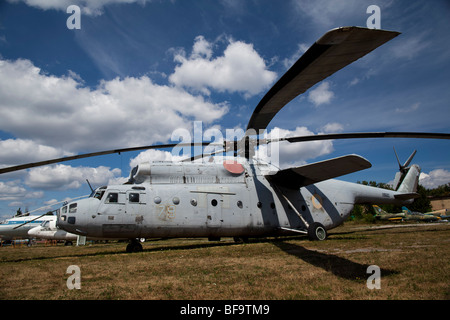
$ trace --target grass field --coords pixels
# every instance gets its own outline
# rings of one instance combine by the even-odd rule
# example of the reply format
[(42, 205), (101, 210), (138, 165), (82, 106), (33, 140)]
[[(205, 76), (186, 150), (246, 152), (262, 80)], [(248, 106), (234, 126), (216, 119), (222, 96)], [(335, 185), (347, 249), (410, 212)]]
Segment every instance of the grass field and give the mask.
[[(60, 300), (87, 299), (91, 300), (120, 299), (161, 299), (165, 300), (182, 299), (208, 300), (213, 299), (277, 300), (304, 299), (342, 299), (450, 300), (450, 225), (446, 223), (434, 224), (400, 225), (396, 228), (379, 228), (382, 224), (368, 225), (348, 223), (330, 232), (328, 241), (312, 242), (303, 237), (255, 239), (248, 243), (236, 244), (230, 237), (217, 242), (209, 242), (205, 239), (175, 239), (146, 241), (142, 253), (125, 254), (126, 243), (113, 242), (75, 247), (38, 245), (30, 247), (0, 247), (0, 299), (53, 299)], [(365, 283), (371, 274), (366, 272), (369, 265), (379, 266), (381, 273), (381, 288), (370, 290)], [(71, 264), (80, 267), (81, 289), (68, 290), (67, 280), (71, 274), (65, 272)]]

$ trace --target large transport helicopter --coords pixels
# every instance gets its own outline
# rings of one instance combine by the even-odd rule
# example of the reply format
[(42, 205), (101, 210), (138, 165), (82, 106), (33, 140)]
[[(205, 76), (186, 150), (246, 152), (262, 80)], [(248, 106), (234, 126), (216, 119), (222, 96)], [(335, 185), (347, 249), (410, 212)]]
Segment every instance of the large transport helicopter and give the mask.
[[(372, 167), (370, 162), (358, 155), (348, 155), (328, 160), (282, 170), (254, 158), (254, 148), (259, 145), (283, 141), (296, 142), (335, 139), (378, 138), (417, 138), (450, 139), (449, 133), (390, 132), (344, 133), (272, 139), (258, 139), (257, 132), (264, 131), (277, 113), (290, 101), (327, 77), (397, 36), (399, 32), (353, 27), (344, 27), (331, 30), (314, 43), (265, 95), (255, 109), (248, 124), (246, 134), (238, 141), (224, 141), (222, 150), (207, 154), (202, 154), (178, 163), (166, 162), (153, 162), (141, 163), (131, 171), (128, 182), (121, 185), (110, 185), (95, 189), (89, 198), (70, 202), (58, 210), (58, 227), (81, 236), (117, 239), (129, 239), (128, 252), (142, 251), (138, 238), (167, 237), (207, 237), (212, 240), (230, 236), (241, 241), (253, 237), (305, 234), (312, 240), (324, 240), (327, 236), (327, 230), (337, 227), (345, 221), (355, 204), (409, 204), (415, 198), (420, 169), (418, 165), (409, 165), (413, 155), (401, 167), (395, 178), (394, 191), (335, 180), (333, 178)], [(0, 169), (1, 173), (93, 156), (139, 150), (194, 146), (190, 142), (111, 150), (79, 155)], [(192, 162), (192, 160), (231, 150), (238, 156), (219, 162)], [(210, 143), (202, 142), (194, 145), (206, 146)]]

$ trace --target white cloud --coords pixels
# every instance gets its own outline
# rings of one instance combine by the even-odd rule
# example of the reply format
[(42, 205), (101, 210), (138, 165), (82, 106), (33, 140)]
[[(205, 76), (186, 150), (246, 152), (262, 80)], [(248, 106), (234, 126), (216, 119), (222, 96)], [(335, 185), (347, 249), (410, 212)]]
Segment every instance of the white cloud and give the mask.
[[(299, 166), (305, 164), (308, 160), (316, 158), (323, 155), (329, 154), (334, 151), (332, 140), (325, 140), (323, 141), (314, 141), (308, 142), (290, 143), (286, 141), (278, 143), (272, 143), (268, 145), (264, 145), (260, 146), (256, 156), (257, 157), (278, 166), (283, 169), (290, 167)], [(268, 135), (268, 137), (273, 139), (285, 137), (304, 136), (314, 135), (314, 133), (305, 127), (298, 127), (293, 131), (282, 129), (275, 127)], [(266, 156), (271, 155), (271, 151), (276, 153), (272, 155), (272, 159)], [(274, 163), (278, 156), (279, 164)]]
[(3, 150), (0, 154), (0, 165), (8, 165), (17, 164), (18, 159), (20, 159), (21, 163), (25, 163), (45, 160), (48, 159), (59, 158), (65, 156), (73, 155), (73, 153), (66, 152), (52, 147), (39, 144), (31, 140), (17, 139), (8, 139), (6, 140), (0, 140), (0, 150)]
[(411, 35), (401, 38), (393, 44), (390, 50), (393, 56), (397, 58), (410, 60), (417, 56), (420, 52), (432, 44), (429, 40), (429, 35), (427, 32), (423, 32), (417, 35)]
[(94, 186), (107, 185), (111, 180), (116, 179), (121, 176), (121, 169), (112, 169), (102, 166), (96, 168), (84, 167), (73, 167), (61, 164), (53, 166), (47, 166), (30, 169), (29, 173), (25, 179), (25, 184), (30, 187), (48, 190), (60, 190), (75, 189), (86, 183), (86, 178)]
[(353, 86), (357, 84), (361, 81), (359, 78), (355, 77), (349, 84), (349, 86)]
[(127, 77), (123, 79), (118, 78), (108, 81), (101, 81), (98, 87), (93, 89), (83, 86), (82, 82), (69, 76), (58, 77), (45, 74), (28, 60), (18, 60), (14, 61), (0, 60), (0, 126), (4, 132), (9, 132), (17, 138), (16, 142), (22, 145), (24, 150), (34, 150), (46, 148), (52, 154), (85, 151), (96, 151), (121, 147), (145, 145), (167, 141), (176, 128), (189, 128), (191, 120), (199, 120), (210, 123), (222, 117), (229, 110), (226, 103), (210, 103), (201, 96), (192, 95), (180, 88), (154, 84), (151, 79), (145, 76), (139, 78)]
[(313, 103), (316, 107), (322, 104), (325, 104), (330, 103), (331, 99), (335, 96), (333, 92), (329, 90), (330, 86), (330, 83), (325, 81), (309, 92), (308, 96), (308, 100)]
[(424, 187), (428, 189), (432, 189), (445, 184), (450, 183), (450, 171), (443, 169), (437, 169), (430, 171), (427, 175), (427, 173), (422, 172), (419, 177), (419, 183)]
[(188, 58), (183, 50), (178, 50), (174, 56), (174, 61), (179, 63), (174, 72), (169, 78), (170, 82), (178, 86), (186, 87), (208, 94), (210, 89), (218, 90), (220, 92), (239, 92), (249, 97), (259, 93), (270, 85), (276, 79), (276, 73), (268, 70), (264, 60), (254, 49), (252, 45), (239, 41), (235, 41), (228, 39), (229, 43), (222, 56), (212, 58), (212, 44), (206, 41), (202, 36), (198, 36), (195, 40), (192, 53)]
[(173, 153), (166, 151), (158, 150), (152, 149), (151, 149), (140, 153), (135, 157), (131, 159), (130, 160), (130, 167), (132, 168), (142, 163), (152, 161), (175, 161), (173, 162), (179, 161), (186, 158), (187, 157), (175, 156), (171, 154)]
[(303, 54), (307, 51), (309, 47), (308, 45), (304, 43), (299, 43), (298, 46), (297, 50), (291, 57), (283, 59), (283, 66), (287, 69), (289, 69)]
[(336, 122), (332, 122), (334, 123), (329, 123), (322, 127), (322, 130), (326, 133), (333, 133), (342, 132), (344, 129), (343, 125), (340, 124)]
[(319, 0), (311, 1), (293, 0), (294, 8), (307, 17), (315, 24), (322, 28), (336, 27), (336, 23), (342, 20), (347, 21), (359, 14), (365, 18), (364, 11), (358, 12), (358, 10), (365, 10), (367, 7), (358, 0), (333, 0), (331, 4), (329, 0)]
[(18, 203), (23, 203), (23, 200), (28, 199), (36, 198), (40, 198), (44, 195), (43, 191), (34, 191), (32, 192), (28, 190), (23, 186), (22, 186), (18, 180), (14, 180), (12, 181), (8, 181), (4, 182), (0, 181), (0, 201), (14, 201), (16, 205)]
[(397, 113), (408, 113), (413, 112), (419, 109), (420, 105), (420, 103), (415, 103), (411, 105), (412, 106), (401, 108), (396, 108), (395, 111)]
[(103, 8), (108, 5), (113, 4), (123, 4), (138, 3), (144, 5), (152, 0), (8, 0), (9, 2), (14, 3), (24, 2), (29, 6), (44, 10), (51, 10), (49, 9), (60, 10), (66, 12), (68, 6), (73, 5), (79, 6), (83, 14), (95, 16), (103, 14)]

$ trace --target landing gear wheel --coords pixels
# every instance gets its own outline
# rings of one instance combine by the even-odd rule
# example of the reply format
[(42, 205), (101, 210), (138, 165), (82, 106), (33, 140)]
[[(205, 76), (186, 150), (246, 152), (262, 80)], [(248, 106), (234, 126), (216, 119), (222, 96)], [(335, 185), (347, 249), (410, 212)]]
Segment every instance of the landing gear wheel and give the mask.
[(233, 237), (233, 238), (236, 244), (237, 243), (248, 243), (249, 241), (248, 237)]
[(144, 251), (143, 250), (142, 245), (136, 239), (132, 239), (128, 245), (127, 244), (126, 251), (127, 253), (140, 252)]
[(327, 237), (327, 232), (324, 226), (321, 224), (317, 222), (311, 223), (308, 229), (308, 236), (310, 240), (315, 240), (322, 241), (326, 239)]

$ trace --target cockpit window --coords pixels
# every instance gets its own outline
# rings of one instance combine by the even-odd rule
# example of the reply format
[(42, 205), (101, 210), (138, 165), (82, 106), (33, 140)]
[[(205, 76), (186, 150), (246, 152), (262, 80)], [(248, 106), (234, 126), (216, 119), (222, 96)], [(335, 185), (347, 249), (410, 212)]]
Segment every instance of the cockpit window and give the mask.
[(67, 206), (63, 206), (65, 207), (62, 207), (61, 211), (63, 214), (67, 213)]
[(139, 193), (129, 193), (129, 202), (132, 203), (139, 203)]
[(76, 213), (77, 209), (77, 203), (73, 203), (69, 205), (69, 213)]
[(101, 200), (105, 192), (104, 190), (98, 190), (98, 192), (97, 190), (93, 196), (95, 198)]
[(106, 203), (118, 203), (118, 193), (114, 192), (110, 192), (112, 193), (109, 193), (105, 202)]

